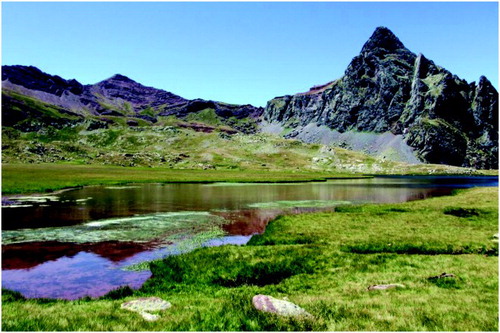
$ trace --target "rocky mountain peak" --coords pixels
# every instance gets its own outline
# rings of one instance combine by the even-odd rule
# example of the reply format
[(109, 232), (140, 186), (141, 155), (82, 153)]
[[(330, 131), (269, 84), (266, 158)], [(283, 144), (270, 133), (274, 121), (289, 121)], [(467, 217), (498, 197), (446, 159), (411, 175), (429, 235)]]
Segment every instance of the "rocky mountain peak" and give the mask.
[(108, 104), (116, 102), (117, 99), (125, 101), (135, 108), (140, 109), (150, 106), (156, 106), (164, 104), (171, 104), (186, 103), (187, 100), (179, 96), (164, 90), (142, 85), (142, 84), (133, 80), (126, 76), (120, 74), (116, 74), (111, 77), (88, 87), (91, 95), (96, 95), (107, 100)]
[(479, 86), (487, 86), (489, 89), (490, 87), (494, 89), (491, 83), (486, 77), (482, 75), (483, 76), (480, 76), (479, 82)]
[[(380, 138), (387, 135), (401, 139), (401, 145), (393, 147), (395, 152), (388, 155), (390, 140), (380, 145), (382, 156), (396, 156), (405, 162), (416, 159), (424, 162), (486, 168), (498, 168), (498, 92), (485, 77), (481, 77), (478, 84), (470, 84), (436, 64), (422, 54), (415, 55), (386, 27), (378, 27), (363, 47), (360, 54), (355, 56), (347, 68), (344, 76), (328, 85), (313, 88), (310, 92), (275, 98), (268, 102), (262, 118), (270, 123), (279, 123), (294, 130), (288, 133), (287, 137), (303, 139), (308, 142), (326, 142), (357, 150), (366, 142), (365, 132)], [(316, 133), (311, 135), (313, 126), (322, 128)], [(366, 149), (377, 146), (371, 143)], [(338, 140), (343, 134), (345, 139)]]
[(405, 49), (404, 45), (396, 36), (392, 31), (385, 27), (378, 27), (372, 35), (364, 45), (361, 52), (363, 53), (379, 49), (383, 49), (389, 52), (393, 52), (399, 49)]
[(131, 82), (135, 82), (135, 81), (126, 76), (120, 74), (116, 74), (114, 75), (105, 81), (116, 81)]
[(140, 85), (140, 84), (126, 76), (120, 74), (116, 74), (104, 80), (97, 83), (96, 85), (115, 86), (120, 86), (122, 87), (127, 86), (131, 86)]

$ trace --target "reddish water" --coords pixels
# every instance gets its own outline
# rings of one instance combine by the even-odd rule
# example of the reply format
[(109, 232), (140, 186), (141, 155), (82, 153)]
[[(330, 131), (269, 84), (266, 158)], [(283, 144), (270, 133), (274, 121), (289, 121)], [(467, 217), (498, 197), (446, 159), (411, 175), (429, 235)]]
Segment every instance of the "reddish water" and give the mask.
[[(264, 232), (267, 223), (279, 214), (291, 214), (319, 210), (328, 210), (332, 207), (309, 208), (305, 207), (279, 208), (251, 208), (255, 203), (271, 203), (279, 201), (330, 200), (343, 200), (355, 203), (372, 202), (400, 202), (447, 194), (456, 188), (485, 185), (498, 186), (498, 178), (431, 178), (388, 178), (365, 180), (348, 180), (319, 183), (285, 184), (224, 185), (174, 184), (163, 185), (157, 184), (136, 185), (125, 188), (88, 187), (59, 194), (56, 201), (32, 203), (30, 207), (2, 208), (3, 230), (17, 230), (78, 225), (82, 223), (106, 218), (130, 216), (160, 212), (205, 211), (225, 218), (229, 223), (222, 227), (229, 236), (205, 242), (205, 246), (216, 246), (224, 244), (245, 244), (252, 235)], [(122, 270), (125, 266), (178, 253), (175, 244), (167, 245), (152, 241), (144, 243), (116, 241), (76, 244), (60, 239), (56, 241), (19, 243), (2, 246), (2, 287), (18, 291), (27, 297), (41, 297), (73, 299), (85, 296), (98, 297), (124, 284), (138, 289), (150, 275), (150, 271), (134, 272)]]

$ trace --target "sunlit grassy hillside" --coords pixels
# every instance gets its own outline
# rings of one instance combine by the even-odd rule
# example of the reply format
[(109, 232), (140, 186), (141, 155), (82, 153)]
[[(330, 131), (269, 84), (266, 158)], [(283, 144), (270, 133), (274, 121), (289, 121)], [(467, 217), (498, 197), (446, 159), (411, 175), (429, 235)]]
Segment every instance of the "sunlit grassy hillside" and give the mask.
[(58, 129), (53, 127), (44, 127), (32, 132), (22, 132), (9, 126), (2, 130), (3, 163), (61, 163), (126, 166), (161, 167), (180, 169), (213, 169), (331, 171), (357, 173), (472, 173), (470, 169), (437, 165), (411, 165), (379, 159), (357, 152), (316, 144), (307, 144), (297, 140), (286, 140), (273, 135), (259, 134), (245, 134), (225, 125), (217, 125), (214, 120), (200, 119), (207, 122), (181, 120), (174, 117), (168, 117), (159, 123), (134, 126), (127, 126), (124, 119), (113, 119), (117, 122), (107, 128), (89, 129), (89, 123), (85, 122)]

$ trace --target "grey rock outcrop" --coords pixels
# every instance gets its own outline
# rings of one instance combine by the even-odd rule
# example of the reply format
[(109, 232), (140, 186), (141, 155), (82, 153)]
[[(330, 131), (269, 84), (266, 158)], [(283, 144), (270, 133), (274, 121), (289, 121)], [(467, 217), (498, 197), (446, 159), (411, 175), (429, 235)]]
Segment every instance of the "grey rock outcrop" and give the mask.
[(297, 305), (286, 300), (280, 300), (268, 295), (257, 295), (253, 297), (252, 302), (253, 306), (258, 310), (264, 312), (273, 313), (281, 316), (292, 317), (297, 316), (312, 317), (309, 313)]
[(158, 297), (144, 297), (138, 299), (132, 300), (121, 304), (121, 308), (127, 310), (139, 313), (146, 321), (154, 321), (159, 320), (160, 316), (149, 312), (155, 312), (164, 311), (168, 309), (172, 306), (170, 302), (164, 300)]
[(382, 284), (380, 285), (373, 285), (369, 287), (368, 286), (368, 291), (381, 290), (385, 290), (399, 288), (405, 288), (405, 286), (401, 284)]
[(398, 38), (387, 28), (379, 27), (364, 45), (359, 55), (353, 58), (343, 77), (327, 84), (313, 87), (308, 92), (274, 98), (268, 102), (262, 118), (269, 123), (278, 123), (287, 128), (298, 129), (290, 133), (289, 137), (299, 137), (302, 128), (312, 123), (332, 129), (342, 133), (348, 131), (381, 133), (390, 132), (395, 135), (401, 135), (406, 144), (414, 151), (416, 157), (424, 162), (472, 167), (484, 169), (498, 168), (498, 92), (483, 75), (477, 84), (473, 82), (469, 84), (433, 62), (421, 54), (417, 55), (408, 50)]

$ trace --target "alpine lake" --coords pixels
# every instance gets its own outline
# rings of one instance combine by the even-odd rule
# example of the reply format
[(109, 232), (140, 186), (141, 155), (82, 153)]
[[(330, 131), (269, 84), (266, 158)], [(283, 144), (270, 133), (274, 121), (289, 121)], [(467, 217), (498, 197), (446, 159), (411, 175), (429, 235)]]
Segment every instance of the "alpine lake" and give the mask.
[(127, 285), (138, 289), (151, 275), (146, 262), (193, 250), (198, 247), (231, 244), (244, 245), (253, 235), (263, 233), (268, 222), (279, 215), (319, 211), (334, 211), (339, 205), (370, 203), (395, 203), (447, 195), (458, 189), (479, 186), (498, 186), (498, 177), (412, 176), (378, 176), (373, 178), (331, 180), (323, 182), (269, 184), (265, 183), (158, 184), (131, 184), (124, 186), (92, 186), (58, 192), (42, 196), (16, 196), (4, 198), (2, 209), (2, 287), (20, 292), (27, 298), (42, 298), (78, 299), (85, 296), (99, 297), (116, 288)]

